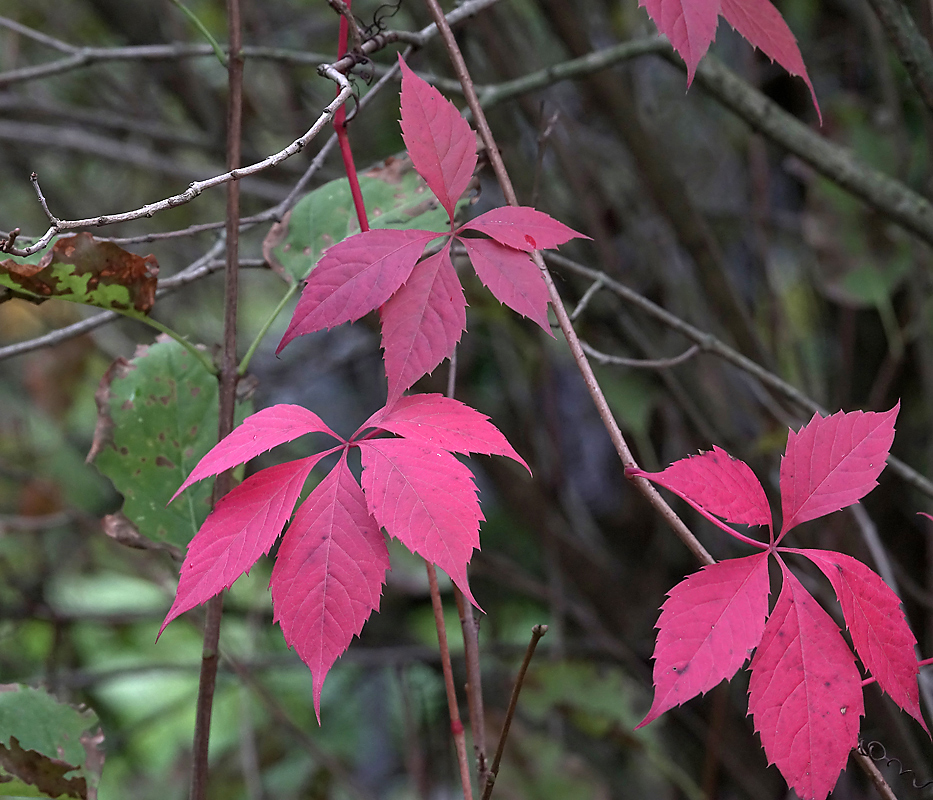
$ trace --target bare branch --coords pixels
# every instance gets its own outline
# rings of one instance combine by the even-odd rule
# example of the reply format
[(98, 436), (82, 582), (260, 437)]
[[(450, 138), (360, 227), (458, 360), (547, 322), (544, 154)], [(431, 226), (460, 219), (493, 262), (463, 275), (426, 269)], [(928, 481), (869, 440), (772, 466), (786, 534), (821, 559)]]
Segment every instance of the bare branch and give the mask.
[[(219, 168), (189, 166), (173, 157), (159, 154), (144, 146), (73, 128), (0, 119), (0, 140), (19, 142), (38, 146), (73, 150), (98, 156), (112, 162), (123, 162), (148, 172), (159, 172), (185, 180), (204, 180), (217, 173)], [(278, 202), (289, 192), (285, 186), (258, 178), (250, 178), (242, 185), (244, 191), (268, 201)]]
[[(545, 258), (552, 264), (565, 268), (594, 281), (601, 281), (604, 286), (624, 300), (638, 307), (667, 326), (681, 333), (701, 346), (704, 351), (712, 353), (757, 379), (764, 385), (780, 394), (810, 414), (817, 413), (825, 417), (830, 413), (821, 405), (781, 378), (730, 347), (714, 336), (691, 325), (603, 272), (590, 268), (554, 253), (548, 252)], [(889, 455), (887, 465), (904, 480), (927, 496), (933, 498), (933, 483), (901, 460)]]
[(320, 73), (334, 81), (341, 87), (337, 97), (325, 109), (309, 130), (285, 149), (249, 166), (235, 169), (205, 180), (193, 182), (185, 192), (128, 212), (76, 220), (62, 220), (48, 229), (45, 234), (28, 247), (20, 249), (10, 246), (9, 241), (0, 244), (0, 252), (7, 252), (19, 256), (28, 256), (42, 249), (57, 235), (63, 231), (102, 226), (154, 216), (156, 213), (185, 204), (199, 196), (202, 191), (256, 174), (278, 164), (301, 151), (332, 119), (337, 109), (349, 99), (353, 91), (346, 77), (330, 66), (321, 66)]
[(633, 368), (654, 369), (666, 369), (688, 361), (700, 352), (702, 348), (699, 344), (695, 344), (679, 355), (674, 357), (661, 359), (637, 359), (612, 355), (597, 350), (581, 339), (581, 345), (584, 351), (596, 361), (602, 364), (611, 364)]

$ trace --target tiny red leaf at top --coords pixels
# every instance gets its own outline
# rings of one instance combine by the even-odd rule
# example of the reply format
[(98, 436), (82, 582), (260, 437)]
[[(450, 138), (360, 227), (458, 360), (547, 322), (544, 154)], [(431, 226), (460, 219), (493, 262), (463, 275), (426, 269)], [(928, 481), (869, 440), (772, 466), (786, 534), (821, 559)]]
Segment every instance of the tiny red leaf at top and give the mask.
[(698, 65), (716, 36), (720, 15), (724, 18), (734, 29), (773, 61), (777, 61), (789, 73), (802, 78), (810, 91), (818, 115), (822, 118), (815, 91), (809, 77), (795, 38), (780, 13), (769, 0), (639, 0), (639, 6), (644, 7), (660, 32), (666, 36), (685, 62), (688, 75), (688, 86), (692, 83)]
[[(783, 554), (798, 554), (812, 560), (828, 578), (838, 599), (858, 657), (882, 689), (929, 732), (920, 712), (915, 642), (897, 597), (878, 575), (851, 557), (832, 551), (784, 548), (779, 541), (796, 525), (854, 504), (873, 488), (889, 454), (899, 405), (888, 411), (839, 413), (825, 419), (817, 415), (798, 432), (790, 432), (780, 474), (784, 521), (780, 536), (766, 545), (732, 529), (727, 523), (773, 526), (763, 489), (749, 467), (719, 449), (680, 460), (658, 474), (630, 467), (626, 474), (646, 478), (674, 492), (738, 540), (765, 550), (757, 555), (714, 564), (687, 578), (671, 591), (659, 618), (654, 670), (655, 699), (642, 725), (731, 676), (755, 649), (750, 669), (749, 707), (766, 754), (802, 799), (825, 800), (856, 742), (863, 705), (861, 681), (853, 655), (834, 622), (789, 571)], [(773, 556), (781, 569), (783, 587), (775, 607), (768, 616), (768, 561)]]

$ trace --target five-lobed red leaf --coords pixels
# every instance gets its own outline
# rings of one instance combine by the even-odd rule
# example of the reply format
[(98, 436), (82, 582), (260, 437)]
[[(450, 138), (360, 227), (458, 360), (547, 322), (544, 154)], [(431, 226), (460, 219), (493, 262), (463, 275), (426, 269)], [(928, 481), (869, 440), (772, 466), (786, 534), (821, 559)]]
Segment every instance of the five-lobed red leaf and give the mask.
[(798, 432), (790, 431), (780, 470), (783, 522), (778, 542), (792, 528), (802, 523), (839, 510), (858, 501), (877, 485), (877, 478), (884, 468), (894, 436), (894, 426), (900, 403), (887, 412), (840, 412), (824, 419), (815, 413), (811, 421)]
[(467, 187), (473, 175), (477, 160), (475, 134), (450, 101), (445, 98), (434, 88), (416, 76), (399, 55), (399, 62), (402, 74), (401, 109), (401, 125), (403, 138), (414, 166), (440, 201), (452, 220), (456, 203)]
[(390, 565), (383, 534), (368, 510), (362, 490), (350, 472), (344, 454), (338, 464), (320, 483), (301, 506), (283, 538), (272, 574), (271, 587), (276, 621), (280, 624), (287, 644), (294, 649), (312, 672), (314, 708), (320, 724), (320, 702), (322, 686), (328, 672), (336, 660), (347, 648), (374, 610), (378, 610), (385, 573)]
[(479, 522), (483, 520), (471, 471), (448, 452), (404, 439), (375, 439), (359, 442), (363, 469), (362, 483), (369, 510), (380, 525), (412, 551), (444, 570), (469, 601), (478, 606), (470, 591), (465, 568), (479, 544)]
[(853, 656), (832, 619), (809, 594), (784, 564), (780, 562), (784, 583), (777, 603), (769, 618), (752, 663), (749, 690), (749, 708), (769, 762), (776, 765), (788, 784), (804, 800), (824, 800), (834, 786), (851, 750), (857, 743), (860, 718), (864, 712), (860, 677)]
[(650, 710), (638, 727), (648, 724), (667, 710), (713, 688), (723, 680), (731, 678), (746, 661), (762, 637), (768, 612), (769, 581), (767, 552), (743, 558), (728, 560), (707, 566), (685, 579), (670, 592), (656, 626), (659, 630), (654, 653), (654, 699)]
[(331, 450), (314, 456), (270, 467), (251, 476), (221, 499), (190, 543), (181, 570), (175, 599), (160, 629), (160, 634), (172, 620), (229, 587), (271, 548), (291, 514), (303, 486), (315, 464)]
[(868, 672), (875, 678), (879, 686), (904, 710), (916, 719), (925, 730), (929, 732), (920, 710), (918, 684), (918, 664), (915, 652), (916, 640), (907, 623), (898, 598), (881, 577), (860, 561), (841, 553), (823, 550), (787, 548), (783, 551), (803, 555), (815, 563), (830, 581), (839, 601), (857, 653)]
[(388, 398), (390, 404), (422, 376), (433, 371), (442, 361), (451, 355), (466, 326), (466, 302), (459, 279), (450, 258), (450, 242), (442, 250), (417, 264), (407, 282), (382, 306), (381, 315), (385, 368), (388, 381)]
[(356, 320), (385, 303), (408, 280), (426, 245), (439, 234), (421, 230), (374, 229), (345, 239), (328, 249), (310, 274), (286, 332), (276, 351), (277, 354), (292, 340), (298, 336)]

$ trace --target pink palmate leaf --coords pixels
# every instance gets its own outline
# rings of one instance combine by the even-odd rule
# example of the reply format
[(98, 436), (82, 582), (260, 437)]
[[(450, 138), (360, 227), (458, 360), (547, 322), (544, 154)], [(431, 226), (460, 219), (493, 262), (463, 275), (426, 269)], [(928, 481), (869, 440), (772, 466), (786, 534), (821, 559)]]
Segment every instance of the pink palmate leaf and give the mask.
[(713, 688), (723, 680), (728, 679), (743, 665), (760, 641), (767, 617), (769, 589), (768, 556), (766, 552), (747, 557), (724, 561), (703, 568), (674, 587), (663, 607), (657, 626), (659, 632), (654, 653), (654, 699), (650, 710), (638, 727), (644, 726), (671, 708)]
[(309, 277), (285, 334), (276, 351), (280, 352), (290, 341), (298, 336), (356, 320), (385, 303), (408, 279), (426, 244), (439, 236), (435, 233), (418, 230), (374, 229), (345, 239), (327, 250)]
[(445, 571), (468, 599), (476, 605), (468, 585), (466, 567), (479, 543), (479, 524), (482, 518), (472, 472), (448, 452), (403, 439), (376, 439), (359, 442), (363, 469), (362, 483), (369, 510), (381, 526), (410, 549)]
[(856, 502), (877, 485), (877, 478), (884, 468), (894, 436), (894, 425), (900, 403), (887, 412), (839, 412), (825, 419), (815, 414), (811, 421), (797, 433), (790, 431), (780, 470), (783, 522), (778, 542), (792, 528), (802, 523), (841, 509)]
[(851, 750), (857, 743), (860, 718), (864, 712), (860, 677), (853, 656), (834, 622), (781, 562), (784, 584), (752, 662), (749, 689), (749, 708), (769, 762), (775, 764), (788, 784), (804, 800), (824, 800), (834, 786)]
[(370, 427), (377, 427), (431, 447), (462, 453), (480, 453), (488, 455), (501, 455), (513, 459), (530, 471), (528, 466), (512, 447), (502, 433), (481, 413), (459, 401), (439, 394), (420, 394), (400, 398), (394, 405), (382, 408), (360, 427), (360, 432)]
[(771, 59), (778, 62), (786, 71), (803, 79), (810, 91), (815, 106), (822, 122), (821, 114), (814, 89), (810, 80), (794, 36), (780, 13), (769, 0), (721, 0), (721, 14), (737, 32)]
[(402, 78), (401, 101), (401, 125), (403, 138), (415, 168), (440, 201), (452, 220), (456, 203), (465, 190), (472, 177), (477, 162), (475, 134), (451, 102), (443, 97), (437, 90), (418, 77), (399, 56)]
[(271, 587), (276, 621), (281, 625), (287, 644), (294, 649), (312, 672), (314, 708), (319, 721), (322, 684), (333, 663), (347, 648), (374, 610), (378, 609), (389, 558), (383, 535), (367, 508), (363, 492), (349, 470), (344, 456), (301, 506), (283, 538), (271, 577)]
[(307, 458), (270, 467), (251, 476), (221, 499), (189, 544), (185, 560), (182, 565), (175, 599), (160, 629), (160, 634), (173, 619), (231, 586), (237, 578), (249, 570), (260, 556), (268, 552), (293, 510), (305, 481), (316, 463), (334, 449)]
[(770, 507), (760, 482), (746, 463), (733, 457), (715, 445), (713, 450), (679, 460), (660, 473), (648, 473), (639, 469), (628, 469), (627, 474), (639, 475), (670, 490), (696, 507), (733, 523), (755, 525), (771, 525)]
[(382, 340), (390, 403), (422, 376), (430, 372), (452, 353), (466, 326), (466, 302), (459, 279), (450, 259), (450, 242), (442, 250), (416, 265), (407, 282), (381, 309)]
[(278, 445), (295, 439), (307, 433), (322, 432), (342, 441), (315, 413), (298, 405), (280, 404), (263, 409), (248, 417), (235, 429), (204, 456), (170, 500), (174, 500), (186, 488), (196, 482), (247, 462), (256, 456)]
[(547, 313), (549, 294), (541, 272), (527, 254), (486, 239), (461, 239), (478, 277), (499, 301), (536, 323), (553, 337)]
[(786, 552), (798, 553), (812, 560), (831, 582), (840, 604), (857, 653), (865, 667), (885, 692), (904, 710), (912, 716), (929, 732), (920, 710), (918, 684), (918, 664), (915, 652), (916, 640), (908, 625), (898, 598), (881, 577), (861, 562), (849, 556), (837, 552), (821, 550), (781, 548)]
[(529, 207), (508, 207), (493, 208), (462, 226), (458, 231), (469, 230), (481, 232), (491, 237), (498, 242), (509, 247), (528, 252), (535, 250), (555, 248), (573, 238), (588, 238), (552, 218), (544, 213)]
[(660, 32), (667, 36), (675, 50), (679, 53), (686, 63), (688, 74), (688, 85), (692, 82), (697, 65), (715, 38), (720, 11), (720, 0), (639, 0), (639, 6), (644, 7)]

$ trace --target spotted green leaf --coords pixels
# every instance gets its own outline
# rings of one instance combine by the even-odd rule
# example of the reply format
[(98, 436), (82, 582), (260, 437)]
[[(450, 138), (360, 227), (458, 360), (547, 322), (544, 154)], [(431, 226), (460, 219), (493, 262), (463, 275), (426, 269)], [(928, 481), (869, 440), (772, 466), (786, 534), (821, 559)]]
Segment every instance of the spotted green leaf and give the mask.
[[(88, 457), (124, 496), (123, 513), (143, 536), (155, 542), (184, 548), (204, 521), (210, 509), (212, 484), (208, 480), (187, 492), (182, 499), (166, 507), (171, 497), (197, 463), (217, 441), (218, 415), (218, 386), (216, 380), (197, 359), (174, 340), (161, 340), (152, 345), (140, 347), (133, 360), (118, 359), (105, 374), (97, 391), (98, 419), (93, 446)], [(238, 422), (250, 411), (247, 402), (238, 407)]]

